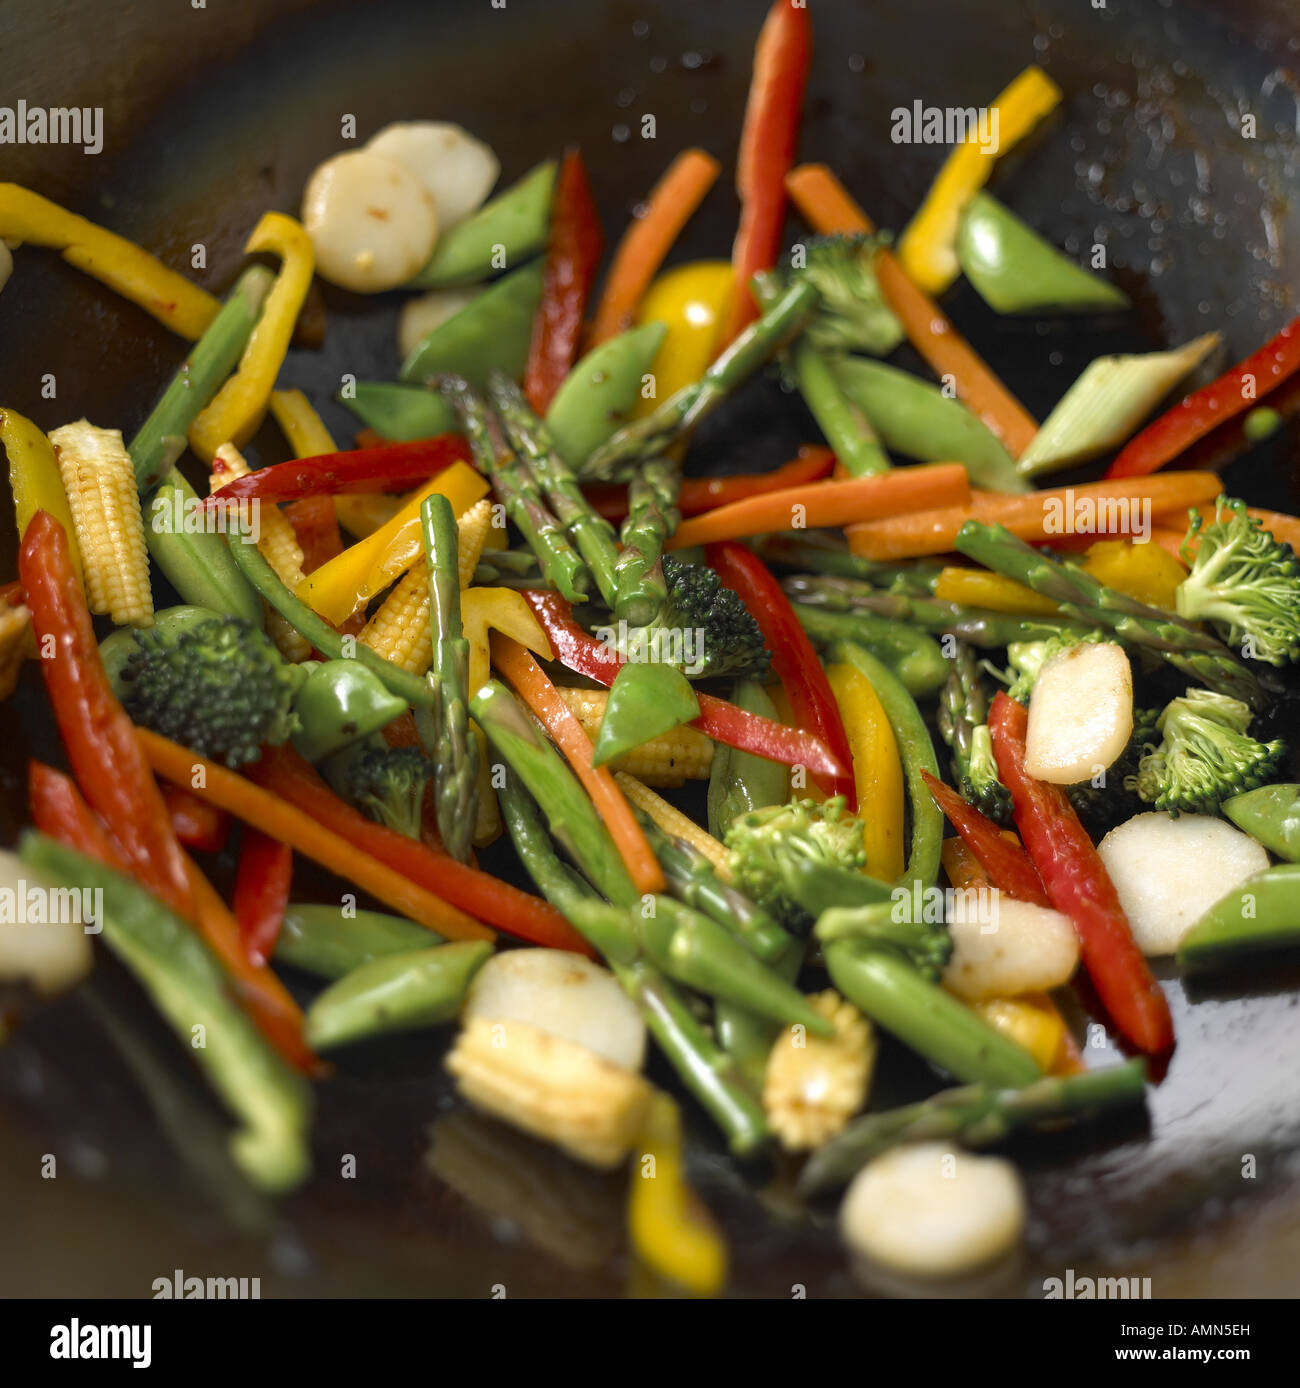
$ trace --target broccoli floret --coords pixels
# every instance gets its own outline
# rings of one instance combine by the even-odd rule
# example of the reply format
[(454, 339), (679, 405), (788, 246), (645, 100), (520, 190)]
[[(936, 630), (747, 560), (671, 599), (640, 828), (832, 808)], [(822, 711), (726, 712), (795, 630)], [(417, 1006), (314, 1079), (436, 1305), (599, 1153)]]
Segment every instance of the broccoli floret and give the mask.
[(136, 723), (233, 768), (258, 760), (263, 746), (282, 744), (300, 727), (292, 702), (305, 673), (284, 660), (267, 634), (236, 616), (217, 615), (175, 626), (161, 618), (154, 627), (134, 632), (134, 641), (116, 679), (125, 708)]
[(808, 900), (809, 868), (821, 869), (832, 875), (845, 871), (859, 873), (865, 863), (862, 820), (847, 811), (844, 797), (838, 796), (821, 803), (808, 799), (767, 807), (738, 817), (728, 828), (724, 840), (730, 852), (728, 864), (736, 885), (771, 914), (796, 929), (806, 929), (818, 912), (818, 904)]
[(423, 804), (427, 785), (433, 774), (433, 762), (417, 747), (389, 747), (379, 738), (357, 743), (328, 758), (323, 767), (326, 777), (337, 792), (370, 818), (397, 832), (416, 839), (420, 839)]
[(668, 595), (657, 620), (649, 627), (619, 628), (615, 647), (622, 655), (637, 658), (637, 647), (652, 647), (656, 659), (670, 661), (693, 680), (720, 677), (763, 678), (771, 664), (759, 626), (737, 594), (723, 586), (715, 570), (666, 555), (661, 562)]
[(1064, 650), (1082, 643), (1111, 643), (1114, 639), (1111, 634), (1098, 630), (1083, 633), (1066, 630), (1042, 640), (1011, 643), (1007, 649), (1011, 682), (1008, 691), (1010, 697), (1022, 703), (1027, 703), (1042, 668), (1050, 658)]
[(1012, 820), (1012, 799), (1009, 791), (1000, 780), (989, 729), (986, 722), (974, 727), (971, 732), (969, 762), (960, 780), (959, 789), (964, 797), (989, 819), (1002, 826), (1009, 826)]
[(1140, 759), (1136, 790), (1143, 801), (1162, 811), (1213, 814), (1223, 800), (1274, 779), (1286, 747), (1279, 739), (1263, 744), (1247, 734), (1252, 715), (1247, 703), (1207, 690), (1194, 688), (1167, 704), (1156, 725), (1163, 741)]
[(878, 233), (813, 237), (792, 255), (789, 274), (811, 282), (821, 295), (821, 303), (806, 329), (807, 340), (816, 347), (834, 351), (863, 351), (876, 356), (887, 356), (903, 339), (903, 328), (883, 297), (873, 268), (876, 251), (890, 239)]
[(1129, 741), (1115, 762), (1098, 778), (1099, 784), (1087, 781), (1066, 787), (1066, 793), (1081, 822), (1094, 838), (1099, 837), (1146, 808), (1136, 789), (1138, 769), (1142, 758), (1154, 749), (1160, 738), (1157, 728), (1161, 710), (1150, 708), (1134, 708), (1134, 726)]
[[(1248, 515), (1245, 502), (1219, 497), (1216, 509), (1229, 515), (1206, 525), (1199, 513), (1193, 518), (1181, 551), (1191, 564), (1190, 573), (1175, 592), (1177, 613), (1189, 621), (1209, 621), (1225, 642), (1248, 656), (1280, 667), (1300, 659), (1300, 566), (1290, 544), (1276, 540), (1258, 519)], [(1193, 540), (1199, 541), (1192, 559)]]

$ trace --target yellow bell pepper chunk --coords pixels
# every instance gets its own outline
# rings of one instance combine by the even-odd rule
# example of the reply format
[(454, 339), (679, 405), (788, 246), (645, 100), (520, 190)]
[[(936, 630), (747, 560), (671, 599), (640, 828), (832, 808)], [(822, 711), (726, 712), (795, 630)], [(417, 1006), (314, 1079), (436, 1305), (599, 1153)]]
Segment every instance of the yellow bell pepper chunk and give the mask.
[(311, 239), (298, 222), (282, 213), (264, 213), (245, 245), (245, 254), (268, 252), (280, 255), (282, 264), (236, 370), (189, 428), (189, 442), (196, 455), (210, 463), (218, 447), (229, 442), (241, 448), (251, 439), (263, 421), (301, 308), (314, 274), (314, 252)]
[(165, 265), (136, 244), (65, 209), (16, 183), (0, 183), (0, 238), (58, 249), (67, 262), (98, 280), (141, 307), (178, 335), (194, 342), (203, 334), (220, 308), (219, 300)]
[(1063, 1018), (1050, 1000), (1041, 994), (1012, 998), (1000, 998), (973, 1004), (973, 1010), (996, 1030), (1028, 1051), (1039, 1064), (1044, 1073), (1049, 1073), (1062, 1050), (1066, 1029)]
[[(338, 451), (332, 436), (302, 391), (293, 389), (272, 391), (270, 409), (297, 458), (317, 457)], [(402, 504), (398, 498), (382, 493), (335, 496), (335, 508), (340, 525), (355, 538), (363, 538), (390, 521)]]
[(338, 625), (404, 573), (423, 551), (419, 509), (425, 497), (435, 494), (446, 496), (458, 518), (488, 492), (488, 484), (479, 473), (462, 461), (456, 461), (407, 498), (391, 520), (308, 575), (295, 589), (298, 597), (326, 619)]
[(83, 565), (69, 504), (53, 449), (45, 433), (30, 420), (13, 410), (0, 408), (0, 438), (9, 459), (9, 482), (14, 501), (16, 525), (20, 542), (29, 523), (38, 510), (44, 510), (61, 523), (67, 537), (71, 561), (79, 579), (84, 582)]
[(656, 393), (653, 399), (638, 398), (633, 417), (645, 416), (680, 388), (697, 380), (712, 362), (720, 345), (719, 339), (729, 311), (735, 282), (732, 266), (726, 261), (701, 261), (677, 267), (662, 274), (651, 285), (637, 311), (636, 323), (661, 322), (668, 329), (652, 365)]
[(884, 882), (894, 882), (904, 870), (903, 817), (904, 792), (902, 766), (892, 728), (870, 681), (857, 669), (846, 664), (830, 664), (825, 671), (841, 714), (850, 747), (860, 816), (865, 820), (864, 837), (865, 871)]
[(1036, 593), (1025, 585), (1001, 575), (978, 569), (950, 566), (942, 569), (936, 581), (934, 596), (939, 600), (986, 608), (1013, 614), (1059, 616), (1061, 611), (1055, 602)]
[(930, 295), (940, 294), (957, 278), (960, 268), (955, 250), (961, 218), (971, 198), (987, 182), (996, 159), (1024, 138), (1060, 101), (1063, 92), (1039, 67), (1030, 65), (997, 97), (989, 112), (989, 131), (992, 138), (983, 146), (972, 132), (951, 151), (923, 202), (898, 241), (898, 253), (910, 278)]
[(1083, 565), (1084, 571), (1101, 582), (1149, 605), (1173, 611), (1176, 603), (1176, 590), (1187, 576), (1187, 568), (1161, 545), (1153, 542), (1137, 543), (1124, 539), (1097, 541), (1087, 550)]
[(727, 1272), (727, 1247), (714, 1221), (683, 1178), (681, 1119), (675, 1102), (667, 1095), (657, 1091), (650, 1105), (630, 1183), (628, 1209), (629, 1233), (632, 1246), (640, 1261), (658, 1275), (699, 1296), (716, 1296), (725, 1284)]
[(461, 591), (461, 617), (463, 634), (469, 645), (468, 668), (468, 695), (470, 699), (490, 678), (490, 632), (496, 631), (514, 640), (547, 662), (554, 658), (549, 639), (526, 601), (518, 591), (509, 588), (472, 586)]

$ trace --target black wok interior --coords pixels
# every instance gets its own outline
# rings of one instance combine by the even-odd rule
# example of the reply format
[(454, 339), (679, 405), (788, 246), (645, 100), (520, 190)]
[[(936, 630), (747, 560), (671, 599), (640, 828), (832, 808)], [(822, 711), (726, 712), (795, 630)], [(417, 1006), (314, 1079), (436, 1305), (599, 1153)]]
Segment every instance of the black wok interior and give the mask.
[[(203, 244), (202, 284), (220, 293), (232, 282), (248, 230), (267, 206), (295, 212), (306, 174), (341, 145), (340, 121), (352, 114), (362, 140), (391, 119), (455, 119), (498, 150), (506, 182), (570, 142), (581, 144), (611, 240), (673, 152), (700, 143), (731, 168), (763, 0), (489, 0), (411, 1), (216, 0), (200, 10), (172, 0), (0, 0), (0, 101), (104, 107), (105, 150), (0, 146), (0, 172), (136, 239), (180, 269)], [(0, 1057), (0, 1295), (150, 1295), (153, 1279), (173, 1272), (261, 1277), (262, 1295), (491, 1295), (607, 1296), (636, 1288), (625, 1259), (620, 1181), (592, 1174), (461, 1109), (440, 1070), (442, 1038), (432, 1032), (349, 1051), (319, 1098), (313, 1181), (275, 1206), (246, 1190), (222, 1157), (223, 1116), (130, 979), (107, 963), (73, 995), (27, 1012)], [(1291, 197), (1300, 158), (1299, 28), (1286, 4), (1050, 0), (914, 0), (901, 10), (852, 0), (811, 0), (816, 50), (800, 154), (832, 164), (880, 225), (900, 227), (919, 200), (944, 150), (890, 144), (890, 109), (913, 102), (979, 106), (1030, 60), (1043, 64), (1067, 93), (1061, 109), (997, 171), (994, 191), (1045, 235), (1075, 252), (1101, 237), (1135, 312), (1100, 323), (998, 320), (962, 285), (944, 301), (949, 313), (1040, 419), (1092, 356), (1175, 343), (1217, 327), (1235, 361), (1291, 318), (1300, 215)], [(1018, 1143), (1033, 1209), (1025, 1255), (988, 1291), (1037, 1296), (1051, 1275), (1153, 1276), (1154, 1295), (1285, 1295), (1300, 1292), (1300, 971), (1281, 966), (1195, 988), (1167, 976), (1180, 1045), (1143, 1119)], [(0, 304), (1, 399), (48, 428), (78, 417), (134, 431), (185, 351), (163, 327), (45, 252), (20, 250)], [(851, 1272), (833, 1228), (834, 1205), (795, 1207), (781, 1170), (737, 1168), (699, 1114), (692, 1116), (692, 1175), (731, 1239), (734, 1295), (857, 1295), (869, 1290)], [(333, 398), (343, 376), (393, 377), (397, 296), (364, 299), (325, 288), (329, 332), (321, 350), (294, 349), (282, 380), (305, 389), (342, 441), (356, 424)], [(815, 427), (773, 381), (761, 381), (708, 424), (690, 455), (692, 471), (754, 470), (784, 460)], [(22, 826), (26, 758), (62, 758), (33, 670), (0, 714), (0, 814), (6, 843)], [(1295, 422), (1232, 469), (1233, 492), (1294, 513), (1300, 504)], [(727, 255), (737, 207), (727, 174), (683, 236), (676, 258)], [(887, 1046), (878, 1103), (935, 1086), (918, 1062)], [(14, 572), (13, 526), (0, 514), (0, 578)], [(284, 456), (272, 426), (252, 450), (266, 463)], [(1287, 698), (1272, 713), (1281, 732), (1297, 723)], [(43, 1154), (58, 1155), (58, 1179), (41, 1179)], [(642, 114), (656, 115), (656, 139), (639, 138)], [(1238, 129), (1244, 112), (1257, 117), (1253, 140)]]

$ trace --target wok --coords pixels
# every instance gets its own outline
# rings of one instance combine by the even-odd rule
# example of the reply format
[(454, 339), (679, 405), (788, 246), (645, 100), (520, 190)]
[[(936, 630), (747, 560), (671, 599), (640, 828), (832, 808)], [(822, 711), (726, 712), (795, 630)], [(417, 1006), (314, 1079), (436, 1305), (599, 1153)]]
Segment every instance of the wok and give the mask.
[[(203, 8), (146, 0), (108, 7), (84, 0), (0, 2), (0, 86), (7, 102), (104, 107), (104, 152), (11, 145), (0, 150), (2, 172), (138, 240), (178, 267), (205, 246), (199, 281), (220, 292), (232, 281), (245, 234), (266, 207), (294, 210), (309, 169), (341, 146), (340, 121), (351, 113), (362, 138), (394, 118), (454, 118), (499, 150), (506, 182), (567, 143), (581, 143), (612, 235), (677, 148), (699, 142), (732, 166), (756, 31), (767, 5), (756, 0), (509, 0), (509, 5), (226, 0)], [(537, 1295), (604, 1296), (634, 1289), (622, 1244), (619, 1186), (459, 1110), (440, 1071), (441, 1042), (428, 1034), (354, 1051), (320, 1094), (312, 1183), (275, 1206), (244, 1189), (222, 1158), (224, 1119), (132, 981), (104, 959), (91, 982), (56, 1003), (31, 1010), (0, 1056), (0, 1295), (150, 1295), (153, 1278), (186, 1274), (260, 1277), (262, 1295)], [(1225, 4), (914, 1), (903, 9), (813, 0), (816, 50), (801, 153), (831, 162), (880, 224), (900, 226), (918, 202), (944, 151), (889, 142), (892, 107), (981, 104), (1029, 61), (1042, 62), (1067, 93), (1060, 113), (998, 169), (996, 191), (1051, 240), (1077, 250), (1101, 236), (1138, 309), (1117, 325), (996, 321), (964, 286), (952, 292), (950, 314), (1040, 417), (1093, 355), (1177, 342), (1217, 326), (1236, 360), (1292, 317), (1300, 95), (1289, 69), (1300, 41), (1286, 2)], [(1297, 970), (1278, 968), (1204, 986), (1168, 981), (1180, 1044), (1148, 1115), (1019, 1143), (1033, 1208), (1025, 1254), (991, 1290), (1037, 1297), (1050, 1276), (1151, 1276), (1155, 1296), (1300, 1293), (1300, 1014)], [(134, 430), (184, 351), (150, 318), (42, 251), (22, 252), (0, 305), (2, 398), (49, 428), (78, 416)], [(833, 1206), (793, 1207), (780, 1171), (738, 1169), (695, 1114), (690, 1169), (732, 1242), (734, 1295), (853, 1295), (862, 1292), (833, 1233)], [(305, 389), (342, 440), (353, 424), (333, 398), (343, 374), (392, 378), (396, 296), (364, 300), (326, 289), (329, 330), (321, 350), (293, 350), (283, 376)], [(692, 455), (692, 469), (749, 469), (781, 461), (813, 427), (794, 400), (763, 381), (708, 425)], [(0, 812), (6, 841), (21, 827), (25, 759), (61, 756), (33, 671), (0, 715)], [(1233, 491), (1284, 510), (1300, 505), (1293, 426), (1233, 468)], [(684, 235), (678, 257), (726, 254), (737, 208), (725, 178)], [(883, 1103), (935, 1085), (923, 1067), (891, 1049), (882, 1059)], [(0, 574), (13, 572), (12, 525), (3, 516)], [(281, 457), (270, 429), (254, 445), (264, 462)], [(640, 139), (642, 114), (656, 115), (656, 138)], [(45, 1153), (57, 1156), (57, 1180), (41, 1179)], [(1254, 139), (1237, 129), (1245, 111), (1257, 117)]]

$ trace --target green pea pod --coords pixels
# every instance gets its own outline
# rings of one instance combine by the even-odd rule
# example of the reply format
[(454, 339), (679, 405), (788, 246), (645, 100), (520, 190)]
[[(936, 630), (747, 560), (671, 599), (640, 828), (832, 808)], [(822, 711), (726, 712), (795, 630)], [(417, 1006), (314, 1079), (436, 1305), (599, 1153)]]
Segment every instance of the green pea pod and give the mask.
[(699, 717), (698, 700), (687, 677), (674, 666), (662, 663), (629, 663), (621, 667), (613, 682), (593, 750), (593, 765), (603, 765), (653, 738)]
[(262, 1189), (285, 1191), (307, 1177), (310, 1161), (306, 1135), (311, 1111), (310, 1086), (274, 1052), (233, 998), (229, 981), (211, 950), (185, 921), (132, 880), (39, 833), (27, 832), (19, 844), (19, 857), (39, 872), (68, 887), (100, 892), (99, 922), (104, 943), (128, 966), (241, 1124), (230, 1140), (231, 1156), (245, 1175)]
[(300, 724), (292, 739), (296, 748), (308, 761), (316, 762), (378, 731), (406, 711), (407, 701), (390, 692), (374, 672), (355, 660), (337, 659), (317, 664), (310, 672), (294, 698), (294, 708)]
[(435, 933), (405, 918), (367, 910), (352, 910), (345, 916), (343, 907), (325, 904), (292, 904), (287, 908), (275, 946), (275, 961), (330, 980), (341, 978), (364, 964), (384, 956), (428, 948), (442, 941)]
[(866, 611), (836, 612), (807, 604), (797, 603), (792, 605), (803, 627), (815, 644), (822, 646), (841, 640), (850, 640), (864, 647), (890, 668), (914, 698), (935, 693), (944, 683), (950, 670), (950, 664), (936, 640), (930, 635), (907, 623)]
[(1267, 786), (1231, 797), (1221, 803), (1220, 810), (1231, 821), (1272, 853), (1290, 862), (1300, 862), (1300, 785), (1292, 783)]
[(1230, 965), (1254, 954), (1300, 947), (1300, 915), (1295, 906), (1300, 889), (1300, 863), (1285, 863), (1273, 867), (1251, 878), (1211, 906), (1182, 940), (1177, 951), (1178, 965), (1191, 969), (1207, 969)]
[(314, 1002), (305, 1015), (305, 1035), (313, 1049), (326, 1049), (390, 1032), (415, 1030), (451, 1021), (458, 1015), (473, 975), (494, 952), (488, 941), (462, 941), (373, 959), (333, 983)]
[[(755, 1091), (761, 1093), (772, 1048), (781, 1030), (781, 1024), (727, 999), (718, 998), (714, 1007), (714, 1027), (717, 1039), (725, 1052), (732, 1057), (745, 1079)], [(792, 941), (782, 955), (771, 963), (771, 967), (786, 981), (793, 984), (804, 962), (805, 947), (801, 941)]]
[(385, 439), (395, 442), (405, 442), (429, 438), (458, 430), (458, 422), (450, 405), (441, 393), (422, 386), (382, 382), (359, 382), (337, 398), (343, 404)]
[[(717, 742), (711, 766), (707, 798), (708, 829), (715, 838), (722, 839), (728, 826), (736, 819), (755, 810), (784, 802), (787, 797), (788, 772), (783, 764)], [(732, 693), (732, 701), (747, 712), (777, 720), (777, 710), (760, 682), (745, 680), (737, 683)]]
[(559, 387), (546, 415), (546, 423), (562, 456), (575, 468), (580, 468), (590, 454), (627, 422), (641, 393), (643, 377), (650, 372), (668, 327), (661, 322), (650, 322), (609, 339), (581, 358)]
[(1012, 456), (979, 418), (956, 399), (945, 395), (942, 389), (895, 367), (857, 356), (827, 357), (832, 374), (847, 397), (862, 410), (882, 443), (891, 452), (925, 461), (958, 461), (966, 467), (972, 482), (988, 489), (1016, 492), (1029, 491), (1029, 483), (1018, 475)]
[(500, 369), (514, 380), (522, 376), (530, 347), (533, 321), (540, 303), (543, 281), (543, 265), (540, 259), (501, 278), (461, 310), (435, 327), (410, 353), (400, 371), (402, 382), (430, 382), (442, 374), (454, 372), (470, 381), (476, 389), (484, 389), (492, 369)]
[(956, 251), (963, 272), (984, 300), (999, 314), (1022, 314), (1050, 311), (1069, 313), (1116, 312), (1130, 307), (1130, 300), (1120, 289), (1086, 270), (1064, 255), (987, 192), (979, 192), (971, 199), (961, 220)]
[(547, 244), (556, 167), (554, 159), (543, 162), (440, 238), (430, 259), (410, 283), (410, 287), (431, 289), (464, 285), (487, 279), (503, 268), (513, 268), (541, 252)]

